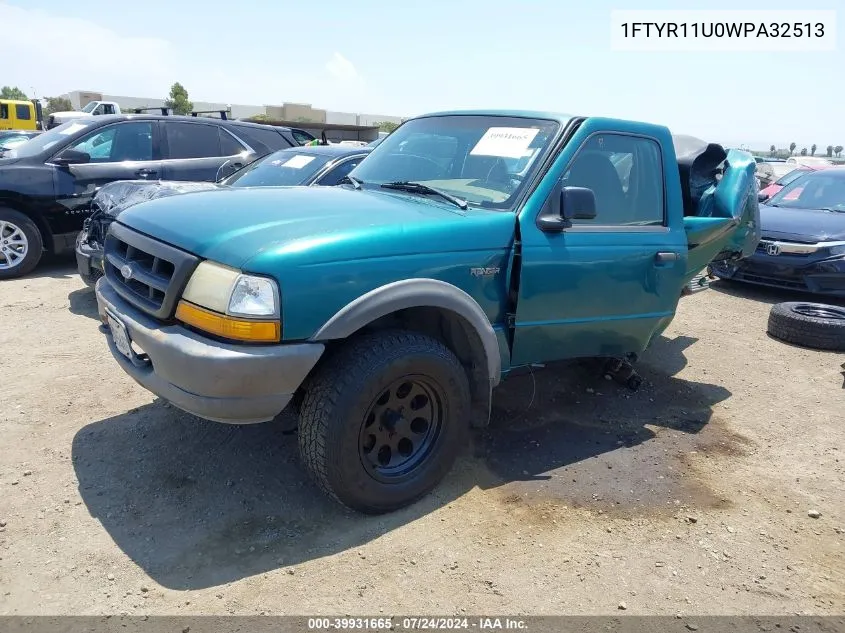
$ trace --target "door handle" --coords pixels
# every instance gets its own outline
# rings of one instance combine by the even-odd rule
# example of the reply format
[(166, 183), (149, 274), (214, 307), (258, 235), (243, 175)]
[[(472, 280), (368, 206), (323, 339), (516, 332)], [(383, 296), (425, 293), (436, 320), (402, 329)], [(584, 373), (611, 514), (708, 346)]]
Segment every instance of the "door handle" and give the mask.
[(149, 176), (154, 175), (157, 173), (155, 170), (146, 168), (141, 168), (135, 172), (135, 175), (146, 178), (145, 177)]
[(675, 262), (678, 258), (678, 254), (675, 252), (658, 252), (655, 256), (655, 264), (669, 264)]

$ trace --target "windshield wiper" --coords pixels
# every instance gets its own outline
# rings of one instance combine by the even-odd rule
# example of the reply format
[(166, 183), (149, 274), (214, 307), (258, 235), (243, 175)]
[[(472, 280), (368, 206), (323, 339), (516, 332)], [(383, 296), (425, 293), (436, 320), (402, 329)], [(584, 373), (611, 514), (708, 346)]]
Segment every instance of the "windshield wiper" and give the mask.
[(463, 210), (467, 210), (468, 206), (466, 201), (440, 190), (431, 187), (422, 183), (405, 181), (397, 181), (380, 184), (381, 188), (393, 189), (417, 193), (437, 195), (445, 199), (454, 204)]
[(342, 184), (347, 182), (353, 185), (354, 189), (358, 190), (362, 188), (363, 182), (355, 177), (350, 176), (346, 175), (338, 181), (338, 184)]
[(845, 209), (840, 208), (826, 207), (821, 207), (820, 209), (824, 211), (833, 212), (845, 212)]

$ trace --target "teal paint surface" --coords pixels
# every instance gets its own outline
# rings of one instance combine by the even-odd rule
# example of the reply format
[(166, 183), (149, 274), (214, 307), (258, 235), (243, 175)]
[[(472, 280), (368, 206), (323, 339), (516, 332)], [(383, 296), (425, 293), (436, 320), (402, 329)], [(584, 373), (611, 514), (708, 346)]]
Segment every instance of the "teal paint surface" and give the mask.
[[(222, 190), (184, 194), (138, 204), (120, 215), (119, 222), (202, 257), (252, 273), (271, 276), (280, 284), (284, 341), (307, 339), (344, 306), (373, 289), (400, 279), (433, 278), (452, 284), (474, 297), (494, 327), (504, 370), (524, 364), (584, 356), (609, 356), (641, 351), (672, 322), (683, 284), (719, 253), (753, 250), (757, 191), (753, 184), (753, 159), (741, 152), (729, 154), (729, 167), (720, 183), (704, 195), (699, 216), (683, 218), (680, 181), (669, 130), (662, 126), (592, 117), (584, 122), (516, 214), (470, 207), (467, 211), (432, 197), (369, 189), (294, 187)], [(559, 233), (545, 233), (536, 226), (536, 219), (577, 150), (592, 133), (613, 132), (646, 136), (660, 143), (665, 181), (665, 226), (619, 230), (582, 224)], [(517, 222), (521, 233), (522, 262), (512, 351), (509, 342), (507, 293)], [(474, 111), (459, 113), (544, 118), (567, 124), (569, 115), (519, 111)], [(655, 259), (656, 253), (675, 253), (675, 261), (661, 263)], [(473, 274), (473, 268), (497, 268), (495, 274)]]

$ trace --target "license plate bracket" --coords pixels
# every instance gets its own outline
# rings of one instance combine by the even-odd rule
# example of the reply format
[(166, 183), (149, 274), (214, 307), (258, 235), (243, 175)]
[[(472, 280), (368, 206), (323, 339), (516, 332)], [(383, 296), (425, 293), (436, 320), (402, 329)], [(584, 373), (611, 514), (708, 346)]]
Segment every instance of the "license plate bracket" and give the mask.
[(129, 359), (133, 361), (134, 353), (131, 347), (131, 339), (125, 326), (121, 320), (109, 310), (106, 310), (106, 314), (113, 340), (118, 351)]

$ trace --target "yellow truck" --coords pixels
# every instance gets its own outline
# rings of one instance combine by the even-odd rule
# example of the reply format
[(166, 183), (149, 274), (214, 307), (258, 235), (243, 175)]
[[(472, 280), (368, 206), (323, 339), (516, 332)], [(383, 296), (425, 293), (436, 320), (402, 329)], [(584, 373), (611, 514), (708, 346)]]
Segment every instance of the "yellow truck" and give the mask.
[(0, 99), (0, 130), (42, 130), (42, 116), (41, 105), (39, 101), (15, 100)]

